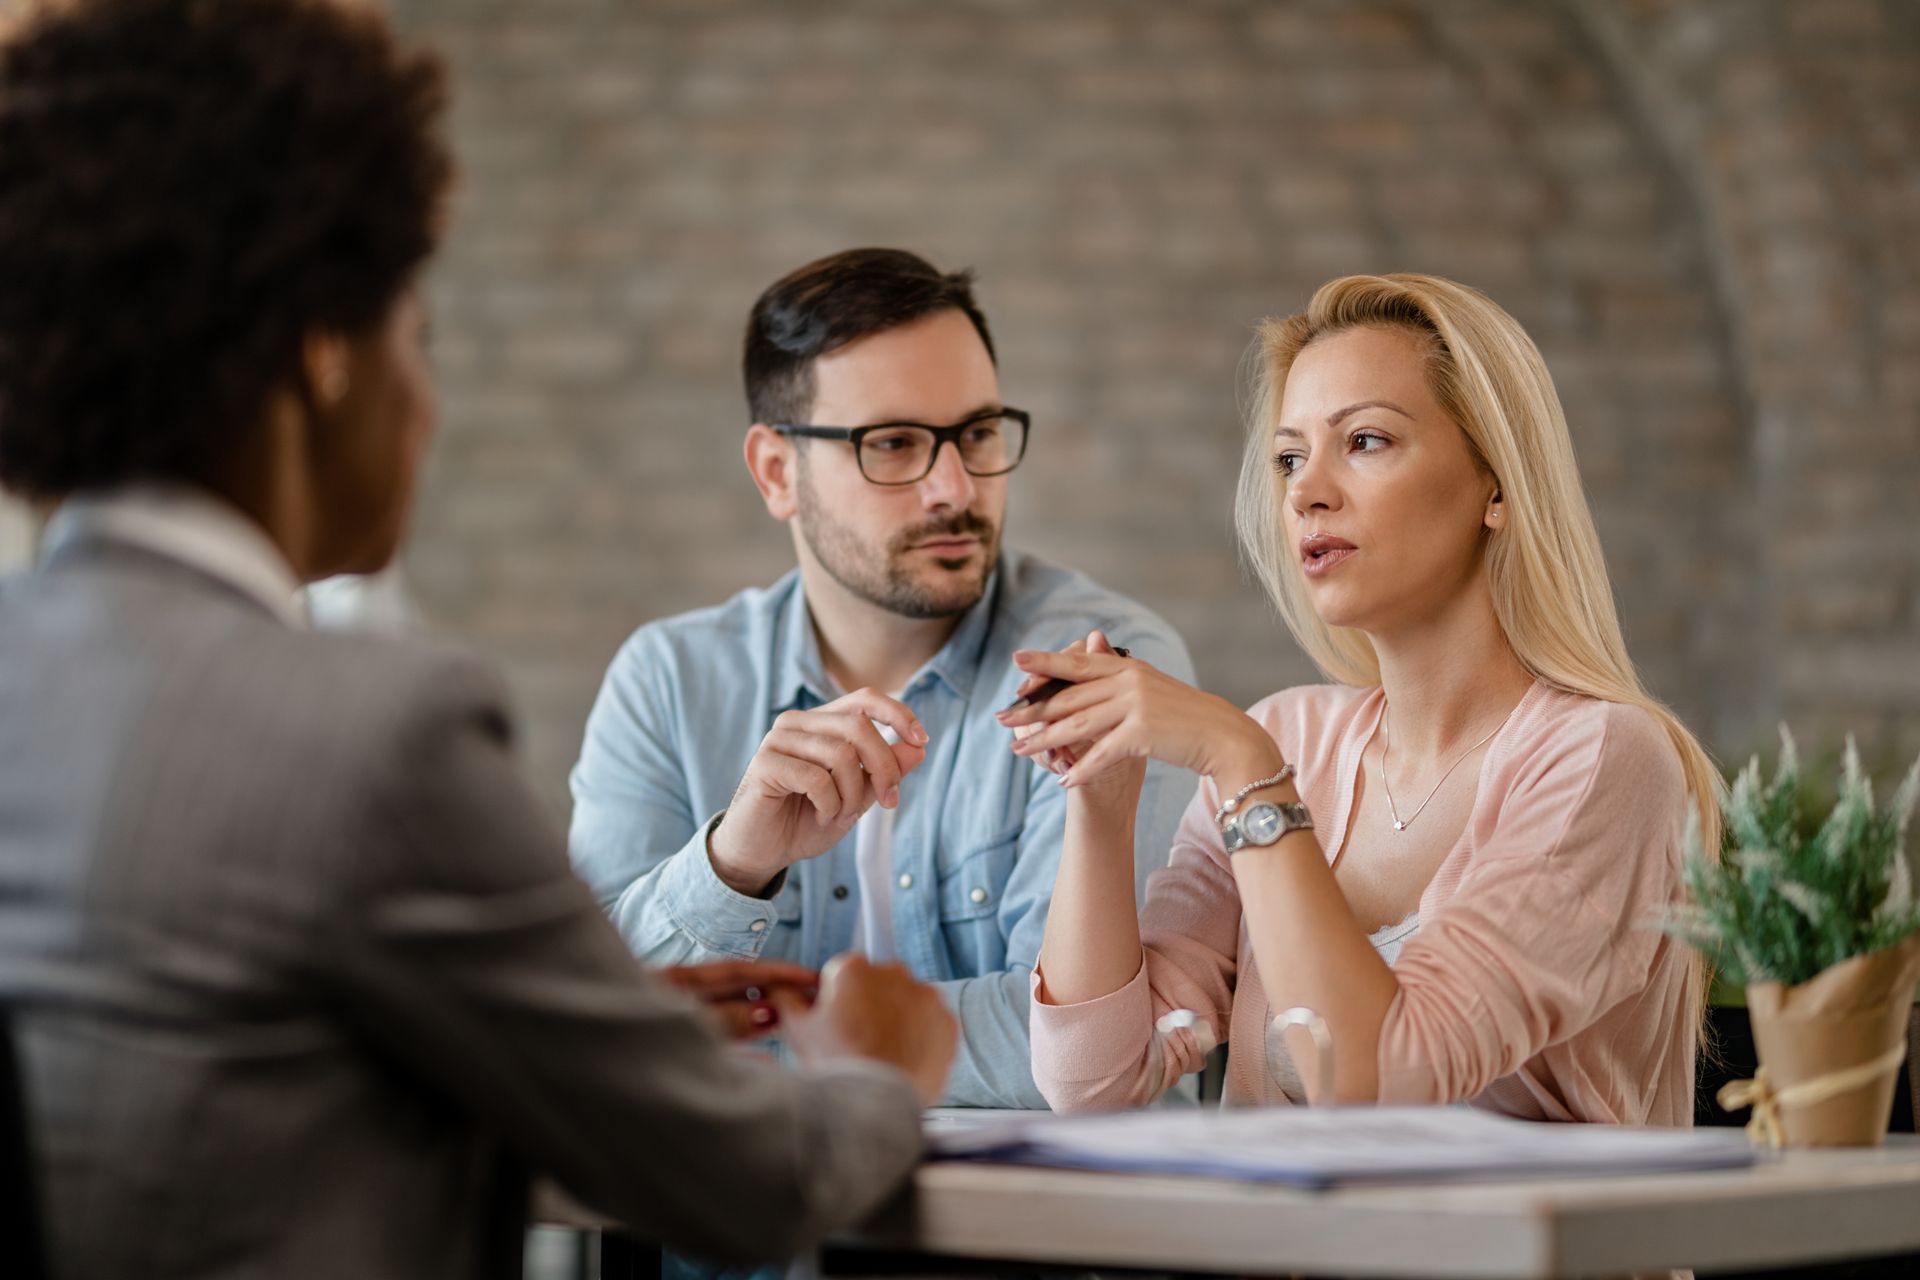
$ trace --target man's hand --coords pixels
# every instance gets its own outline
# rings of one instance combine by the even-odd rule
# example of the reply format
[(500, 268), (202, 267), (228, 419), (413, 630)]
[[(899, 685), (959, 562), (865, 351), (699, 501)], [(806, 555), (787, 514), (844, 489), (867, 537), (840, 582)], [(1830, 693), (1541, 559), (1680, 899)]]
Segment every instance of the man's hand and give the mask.
[(811, 1064), (856, 1057), (896, 1066), (911, 1078), (925, 1106), (932, 1106), (942, 1095), (957, 1043), (958, 1023), (932, 987), (914, 979), (904, 967), (894, 964), (876, 966), (859, 953), (845, 953), (831, 960), (822, 972), (819, 993), (809, 1012), (792, 993), (777, 990), (772, 998), (781, 1012), (782, 1035), (803, 1062)]
[(773, 1032), (781, 1021), (775, 998), (784, 998), (800, 1009), (809, 1008), (819, 987), (819, 975), (807, 967), (781, 962), (740, 960), (660, 968), (653, 972), (663, 980), (702, 1001), (722, 1020), (731, 1039), (750, 1040)]
[[(902, 777), (924, 759), (928, 734), (913, 713), (901, 702), (864, 688), (811, 711), (788, 711), (780, 715), (754, 755), (724, 817), (709, 839), (709, 856), (720, 879), (737, 892), (757, 897), (787, 865), (820, 855), (837, 844), (873, 804), (897, 807)], [(890, 727), (900, 740), (889, 744), (875, 724)]]

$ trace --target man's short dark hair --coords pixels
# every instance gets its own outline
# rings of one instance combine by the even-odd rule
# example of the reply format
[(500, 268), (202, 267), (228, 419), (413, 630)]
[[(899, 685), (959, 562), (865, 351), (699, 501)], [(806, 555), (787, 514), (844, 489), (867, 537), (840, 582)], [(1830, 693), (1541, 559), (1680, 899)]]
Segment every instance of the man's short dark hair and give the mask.
[(973, 324), (991, 358), (997, 360), (987, 322), (974, 299), (972, 270), (943, 273), (917, 255), (897, 249), (865, 248), (840, 252), (808, 264), (770, 286), (754, 304), (745, 334), (743, 368), (746, 393), (753, 420), (760, 423), (803, 422), (811, 412), (814, 395), (815, 360), (859, 339), (910, 323), (940, 310), (957, 309)]
[(303, 337), (314, 331), (361, 334), (381, 322), (435, 246), (452, 165), (439, 129), (446, 89), (438, 60), (400, 47), (373, 7), (323, 0), (68, 0), (34, 10), (0, 42), (0, 483), (39, 499), (141, 479), (211, 480), (260, 422), (275, 390), (299, 379)]

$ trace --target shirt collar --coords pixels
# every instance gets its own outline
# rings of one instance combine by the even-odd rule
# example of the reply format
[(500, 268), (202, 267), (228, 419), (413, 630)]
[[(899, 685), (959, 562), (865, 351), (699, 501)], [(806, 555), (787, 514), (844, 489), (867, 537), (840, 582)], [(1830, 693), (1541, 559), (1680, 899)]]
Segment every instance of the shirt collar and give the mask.
[(104, 538), (155, 553), (199, 571), (253, 599), (289, 627), (305, 627), (307, 620), (301, 597), (301, 585), (284, 556), (255, 523), (229, 505), (202, 490), (178, 484), (144, 483), (66, 499), (49, 522), (43, 544), (43, 558), (78, 540)]
[[(774, 679), (769, 688), (774, 713), (798, 707), (806, 694), (823, 703), (836, 697), (834, 681), (826, 673), (798, 570), (790, 576), (790, 591), (780, 610)], [(997, 564), (979, 601), (968, 609), (944, 645), (907, 684), (909, 689), (931, 673), (962, 699), (970, 696), (988, 636), (1000, 579), (1000, 568)]]

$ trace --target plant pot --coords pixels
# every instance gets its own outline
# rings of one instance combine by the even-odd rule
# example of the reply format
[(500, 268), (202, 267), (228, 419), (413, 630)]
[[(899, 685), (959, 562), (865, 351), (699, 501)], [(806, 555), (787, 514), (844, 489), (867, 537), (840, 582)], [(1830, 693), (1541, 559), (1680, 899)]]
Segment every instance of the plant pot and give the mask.
[[(1749, 1014), (1764, 1080), (1763, 1095), (1756, 1103), (1755, 1138), (1794, 1147), (1880, 1146), (1886, 1132), (1920, 968), (1920, 933), (1888, 949), (1838, 963), (1797, 987), (1765, 982), (1748, 987)], [(1770, 1109), (1777, 1134), (1762, 1113)]]

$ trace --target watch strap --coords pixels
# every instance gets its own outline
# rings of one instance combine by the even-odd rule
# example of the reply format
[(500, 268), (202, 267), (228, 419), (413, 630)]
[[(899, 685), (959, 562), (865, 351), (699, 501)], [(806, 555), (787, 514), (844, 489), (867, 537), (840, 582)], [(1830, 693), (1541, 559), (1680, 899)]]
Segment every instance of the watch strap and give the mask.
[(1270, 839), (1255, 841), (1249, 838), (1242, 825), (1243, 819), (1263, 806), (1258, 805), (1250, 807), (1246, 814), (1230, 815), (1222, 825), (1222, 835), (1225, 852), (1231, 855), (1247, 847), (1269, 847), (1291, 832), (1312, 829), (1314, 825), (1310, 812), (1302, 802), (1262, 802), (1277, 810), (1281, 819), (1281, 826)]

